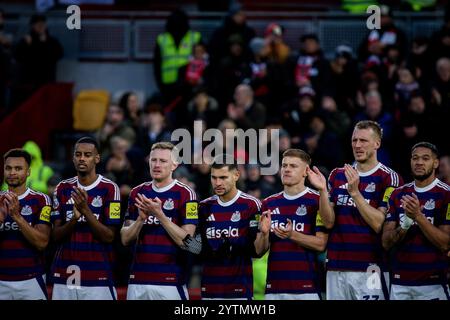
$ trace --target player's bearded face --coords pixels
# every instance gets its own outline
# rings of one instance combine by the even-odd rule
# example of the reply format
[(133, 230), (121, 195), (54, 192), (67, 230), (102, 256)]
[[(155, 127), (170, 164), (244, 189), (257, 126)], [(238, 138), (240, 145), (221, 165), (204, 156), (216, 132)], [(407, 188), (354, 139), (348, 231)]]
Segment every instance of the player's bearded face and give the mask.
[(75, 146), (73, 161), (76, 170), (78, 174), (82, 175), (86, 175), (90, 173), (95, 170), (96, 164), (100, 162), (100, 157), (94, 145), (87, 143), (80, 143)]
[(27, 163), (24, 158), (20, 157), (10, 157), (6, 159), (4, 166), (4, 175), (6, 184), (10, 187), (15, 188), (25, 184), (26, 180), (30, 173)]
[(366, 162), (376, 156), (377, 149), (380, 147), (380, 143), (372, 129), (355, 129), (352, 136), (352, 148), (354, 157), (356, 161), (362, 163)]
[(219, 169), (211, 169), (211, 183), (215, 194), (219, 196), (223, 196), (228, 194), (236, 187), (236, 183), (239, 177), (239, 174), (237, 170), (229, 170), (227, 166)]
[(431, 176), (434, 175), (435, 171), (439, 164), (437, 159), (433, 155), (430, 149), (420, 147), (415, 149), (412, 155), (411, 160), (411, 167), (414, 179), (421, 181), (425, 180)]

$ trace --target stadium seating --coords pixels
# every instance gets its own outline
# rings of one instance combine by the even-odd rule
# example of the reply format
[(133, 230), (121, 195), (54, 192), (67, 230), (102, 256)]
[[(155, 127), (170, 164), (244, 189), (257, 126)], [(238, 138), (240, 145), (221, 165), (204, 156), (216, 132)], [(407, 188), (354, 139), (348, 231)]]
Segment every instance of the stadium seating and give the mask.
[(109, 103), (109, 92), (105, 90), (81, 90), (75, 99), (73, 109), (73, 129), (79, 131), (95, 131), (101, 127), (105, 119)]

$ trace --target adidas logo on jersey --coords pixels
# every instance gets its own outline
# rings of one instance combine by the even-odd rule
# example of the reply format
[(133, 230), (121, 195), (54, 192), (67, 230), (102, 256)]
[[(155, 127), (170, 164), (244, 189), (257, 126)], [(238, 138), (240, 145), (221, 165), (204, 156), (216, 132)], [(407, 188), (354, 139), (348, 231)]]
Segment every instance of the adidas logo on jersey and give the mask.
[(425, 203), (424, 208), (427, 210), (431, 210), (435, 209), (435, 203), (434, 199), (431, 199), (429, 200)]
[(239, 237), (239, 229), (237, 228), (232, 228), (231, 226), (226, 229), (220, 229), (213, 227), (208, 227), (206, 231), (206, 235), (208, 239), (219, 239), (223, 237), (235, 238)]
[(271, 211), (271, 215), (280, 215), (281, 214), (279, 209), (277, 206), (275, 209)]
[(213, 214), (211, 214), (211, 216), (210, 214), (206, 220), (207, 221), (215, 221), (215, 218)]
[(28, 205), (27, 205), (23, 207), (21, 211), (21, 215), (26, 216), (30, 215), (32, 214), (32, 210), (30, 206)]
[(376, 188), (376, 186), (374, 182), (372, 182), (366, 186), (365, 191), (368, 192), (375, 192)]
[(339, 189), (348, 189), (348, 183), (346, 183), (344, 184), (339, 186)]

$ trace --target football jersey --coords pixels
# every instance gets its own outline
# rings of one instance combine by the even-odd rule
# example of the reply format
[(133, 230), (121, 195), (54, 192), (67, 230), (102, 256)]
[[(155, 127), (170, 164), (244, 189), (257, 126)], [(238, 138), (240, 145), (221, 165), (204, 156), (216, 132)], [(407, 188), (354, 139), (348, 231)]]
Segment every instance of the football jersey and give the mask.
[[(31, 279), (44, 274), (44, 261), (43, 252), (38, 250), (28, 241), (20, 230), (17, 223), (8, 214), (3, 223), (0, 224), (0, 280), (5, 281), (19, 281)], [(47, 195), (27, 188), (25, 192), (18, 197), (20, 206), (19, 209), (21, 215), (31, 227), (39, 224), (50, 225), (51, 201)], [(6, 192), (0, 192), (1, 195)]]
[[(337, 271), (366, 271), (370, 264), (376, 264), (382, 268), (384, 265), (384, 255), (381, 243), (381, 234), (377, 234), (367, 223), (359, 212), (353, 199), (349, 194), (347, 189), (348, 185), (343, 168), (336, 168), (330, 174), (329, 180), (330, 200), (334, 204), (335, 220), (334, 226), (331, 230), (327, 247), (327, 269)], [(359, 172), (360, 183), (359, 184), (359, 189), (366, 202), (375, 208), (383, 207), (386, 208), (390, 193), (397, 187), (402, 184), (401, 178), (396, 172), (382, 164), (378, 163), (372, 170), (363, 173)]]
[[(103, 243), (95, 238), (84, 216), (80, 216), (69, 238), (61, 243), (57, 249), (51, 271), (51, 279), (54, 283), (67, 284), (68, 278), (72, 279), (71, 275), (78, 270), (80, 271), (80, 286), (112, 286), (113, 282), (112, 268), (114, 261), (114, 254), (112, 244)], [(53, 223), (60, 220), (63, 225), (72, 219), (74, 207), (74, 202), (71, 195), (75, 186), (84, 189), (88, 195), (88, 206), (98, 221), (107, 226), (119, 226), (121, 222), (120, 193), (118, 186), (110, 180), (98, 175), (97, 180), (88, 186), (82, 186), (76, 177), (60, 182), (57, 186), (54, 193), (53, 210), (51, 218)]]
[[(261, 204), (259, 200), (249, 195), (238, 190), (236, 196), (228, 202), (224, 202), (216, 195), (204, 200), (200, 204), (200, 216), (203, 234), (208, 246), (213, 250), (217, 250), (223, 242), (223, 238), (227, 238), (232, 246), (239, 247), (244, 247), (253, 245), (258, 228), (258, 221), (261, 210)], [(251, 299), (253, 295), (252, 258), (250, 254), (243, 254), (231, 257), (225, 257), (221, 260), (204, 258), (203, 265), (201, 288), (201, 294), (202, 298), (216, 298), (233, 299), (240, 298)]]
[[(266, 293), (274, 294), (283, 293), (297, 294), (312, 293), (317, 293), (320, 289), (318, 285), (317, 272), (317, 252), (303, 247), (288, 239), (281, 239), (272, 232), (269, 234), (270, 240), (270, 250), (268, 260), (268, 265), (266, 289)], [(327, 232), (322, 222), (318, 213), (319, 209), (319, 193), (307, 187), (304, 191), (294, 196), (290, 196), (283, 192), (271, 196), (265, 199), (262, 204), (262, 212), (271, 209), (271, 219), (272, 229), (275, 227), (285, 227), (288, 217), (292, 222), (293, 230), (308, 235), (314, 235), (318, 232)]]
[[(130, 284), (166, 285), (184, 285), (186, 281), (186, 251), (182, 250), (173, 240), (156, 217), (150, 215), (145, 222), (140, 232), (135, 246), (129, 281)], [(139, 193), (149, 198), (159, 198), (162, 203), (162, 209), (165, 215), (175, 224), (179, 226), (190, 224), (197, 225), (198, 217), (198, 202), (195, 192), (188, 186), (182, 183), (177, 180), (173, 180), (173, 182), (167, 186), (162, 188), (157, 188), (153, 182), (146, 182), (134, 188), (130, 193), (128, 208), (125, 219), (135, 221), (139, 214), (136, 205), (136, 198)]]
[[(445, 253), (442, 252), (428, 240), (415, 221), (407, 232), (404, 239), (394, 246), (391, 264), (391, 280), (393, 284), (414, 286), (440, 284), (446, 283), (446, 275), (448, 264), (448, 259)], [(438, 227), (442, 225), (450, 225), (450, 187), (436, 178), (431, 184), (423, 188), (416, 187), (414, 183), (409, 183), (395, 190), (392, 194), (389, 200), (389, 207), (386, 222), (393, 221), (399, 225), (401, 220), (406, 216), (401, 204), (401, 198), (405, 195), (411, 195), (415, 193), (419, 199), (421, 207), (423, 206), (422, 212), (425, 216), (434, 226)]]

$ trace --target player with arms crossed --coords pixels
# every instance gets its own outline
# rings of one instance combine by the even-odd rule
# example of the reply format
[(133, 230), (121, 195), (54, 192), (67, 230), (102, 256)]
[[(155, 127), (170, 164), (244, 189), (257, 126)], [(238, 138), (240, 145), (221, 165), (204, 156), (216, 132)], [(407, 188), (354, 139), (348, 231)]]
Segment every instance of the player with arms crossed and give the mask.
[(97, 142), (89, 137), (83, 137), (77, 141), (74, 148), (73, 161), (78, 176), (60, 182), (55, 189), (52, 217), (54, 228), (51, 235), (59, 245), (56, 252), (51, 271), (51, 277), (54, 284), (52, 298), (54, 300), (113, 300), (117, 298), (112, 271), (114, 256), (112, 245), (118, 225), (120, 225), (120, 192), (118, 186), (113, 182), (96, 173), (96, 166), (100, 161)]
[(123, 245), (129, 245), (135, 242), (135, 249), (128, 286), (127, 300), (185, 300), (189, 298), (186, 283), (187, 279), (186, 260), (185, 241), (194, 235), (198, 219), (198, 202), (195, 192), (188, 186), (173, 178), (172, 174), (179, 164), (176, 158), (176, 149), (172, 143), (166, 142), (160, 142), (152, 145), (149, 159), (150, 173), (152, 181), (144, 183), (134, 188), (131, 192), (124, 224), (121, 231), (121, 237)]
[(51, 230), (50, 218), (51, 210), (51, 201), (48, 196), (26, 187), (26, 181), (30, 173), (31, 155), (21, 149), (11, 149), (4, 156), (4, 173), (5, 181), (8, 187), (8, 191), (0, 193), (0, 300), (47, 300), (47, 294), (44, 276), (44, 262), (43, 251), (48, 243)]
[(390, 299), (395, 300), (450, 300), (446, 276), (448, 261), (446, 254), (449, 249), (450, 237), (450, 189), (448, 185), (437, 179), (435, 173), (439, 163), (437, 149), (433, 144), (426, 142), (420, 142), (412, 147), (411, 165), (414, 181), (395, 190), (389, 200), (389, 208), (384, 227), (382, 240), (385, 249), (394, 249), (393, 260), (391, 264), (391, 284)]
[(381, 242), (381, 232), (387, 209), (387, 202), (392, 191), (401, 184), (401, 179), (397, 173), (384, 165), (377, 160), (377, 151), (381, 145), (382, 131), (378, 123), (371, 121), (360, 121), (355, 126), (352, 136), (352, 146), (355, 162), (353, 166), (347, 164), (342, 168), (336, 168), (330, 174), (329, 179), (330, 199), (335, 210), (320, 212), (325, 227), (331, 228), (327, 248), (327, 265), (326, 288), (327, 300), (382, 300), (388, 298), (384, 253)]
[[(309, 167), (311, 160), (307, 153), (299, 149), (288, 149), (283, 154), (281, 173), (281, 177), (284, 188), (283, 192), (278, 193), (265, 199), (262, 204), (263, 213), (260, 220), (260, 230), (262, 235), (257, 246), (257, 250), (264, 249), (260, 254), (269, 249), (266, 295), (266, 300), (284, 300), (288, 299), (297, 300), (317, 300), (321, 299), (318, 275), (317, 253), (325, 250), (328, 237), (327, 232), (322, 223), (318, 212), (327, 212), (333, 210), (329, 201), (326, 179), (315, 166), (312, 171)], [(307, 176), (312, 185), (317, 188), (319, 193), (305, 186), (305, 180)]]

